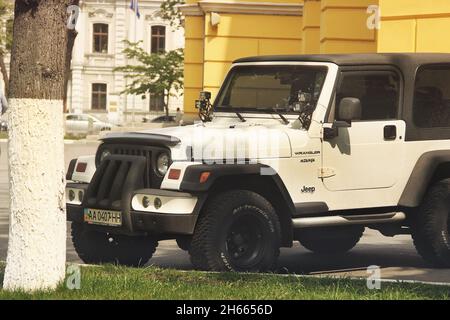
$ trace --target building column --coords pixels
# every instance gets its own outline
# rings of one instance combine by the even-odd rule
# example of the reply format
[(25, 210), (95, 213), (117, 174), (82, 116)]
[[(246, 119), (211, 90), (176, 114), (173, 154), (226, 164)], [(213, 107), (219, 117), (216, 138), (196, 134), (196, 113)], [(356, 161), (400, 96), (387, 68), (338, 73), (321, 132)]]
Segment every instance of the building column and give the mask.
[[(114, 42), (115, 59), (114, 63), (115, 67), (124, 66), (128, 63), (123, 51), (125, 48), (123, 41), (128, 39), (127, 28), (127, 21), (126, 16), (128, 7), (127, 6), (127, 0), (122, 1), (117, 1), (117, 6), (115, 10), (115, 44)], [(120, 123), (124, 122), (123, 115), (127, 108), (127, 96), (119, 94), (126, 88), (126, 81), (123, 72), (114, 71), (114, 84), (112, 88), (109, 88), (110, 104), (108, 111), (114, 119), (110, 119), (114, 122)]]
[(320, 24), (321, 4), (321, 0), (305, 0), (304, 4), (303, 15), (303, 24), (302, 49), (302, 53), (307, 54), (318, 54), (320, 51)]
[(204, 78), (204, 40), (205, 17), (203, 13), (197, 5), (191, 5), (196, 2), (192, 0), (187, 2), (188, 4), (182, 11), (185, 17), (185, 42), (184, 81), (184, 113), (195, 113), (195, 100), (198, 99), (199, 92), (203, 90)]
[(85, 40), (87, 36), (86, 33), (87, 28), (86, 23), (86, 16), (85, 7), (81, 4), (81, 9), (77, 23), (76, 27), (78, 34), (75, 40), (72, 56), (71, 77), (71, 88), (68, 88), (70, 99), (67, 100), (71, 103), (68, 106), (68, 112), (82, 113), (84, 108), (88, 108), (84, 104), (84, 82), (83, 69), (85, 50)]
[(83, 96), (84, 98), (83, 87), (84, 84), (82, 70), (83, 70), (82, 66), (72, 66), (72, 70), (71, 89), (69, 93), (71, 95), (69, 108), (68, 109), (69, 112), (78, 113), (83, 113)]
[(367, 23), (370, 15), (367, 11), (368, 7), (374, 5), (378, 5), (378, 0), (321, 0), (321, 6), (320, 29), (320, 53), (365, 53), (377, 51), (377, 33), (375, 29), (369, 29)]

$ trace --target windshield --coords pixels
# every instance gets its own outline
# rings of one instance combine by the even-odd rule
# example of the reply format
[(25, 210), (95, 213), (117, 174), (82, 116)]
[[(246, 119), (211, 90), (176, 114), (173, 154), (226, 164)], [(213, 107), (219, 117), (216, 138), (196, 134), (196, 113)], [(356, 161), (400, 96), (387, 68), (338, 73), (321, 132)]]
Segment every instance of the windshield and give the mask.
[(283, 113), (289, 113), (300, 114), (306, 110), (312, 113), (316, 107), (325, 79), (327, 72), (327, 68), (322, 66), (306, 66), (284, 65), (268, 66), (259, 65), (255, 66), (239, 66), (232, 69), (216, 101), (215, 107), (215, 111), (247, 112), (258, 111), (275, 111)]

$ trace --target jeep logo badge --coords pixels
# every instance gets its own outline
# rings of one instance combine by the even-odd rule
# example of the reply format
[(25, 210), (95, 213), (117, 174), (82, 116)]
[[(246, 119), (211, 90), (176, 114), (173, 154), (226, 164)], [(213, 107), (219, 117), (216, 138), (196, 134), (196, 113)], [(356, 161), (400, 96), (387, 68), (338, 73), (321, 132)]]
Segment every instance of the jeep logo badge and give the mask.
[(302, 193), (314, 193), (315, 191), (315, 187), (311, 187), (303, 186), (303, 188), (301, 190)]

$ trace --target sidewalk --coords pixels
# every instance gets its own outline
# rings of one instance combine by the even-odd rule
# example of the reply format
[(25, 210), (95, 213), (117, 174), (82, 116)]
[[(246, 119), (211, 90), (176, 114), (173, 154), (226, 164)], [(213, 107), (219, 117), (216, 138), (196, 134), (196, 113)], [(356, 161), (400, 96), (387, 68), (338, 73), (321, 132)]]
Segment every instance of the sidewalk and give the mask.
[[(66, 144), (97, 144), (101, 143), (97, 140), (99, 139), (83, 139), (75, 140), (65, 139), (64, 142)], [(6, 144), (8, 140), (6, 139), (0, 139), (0, 143), (2, 143)]]

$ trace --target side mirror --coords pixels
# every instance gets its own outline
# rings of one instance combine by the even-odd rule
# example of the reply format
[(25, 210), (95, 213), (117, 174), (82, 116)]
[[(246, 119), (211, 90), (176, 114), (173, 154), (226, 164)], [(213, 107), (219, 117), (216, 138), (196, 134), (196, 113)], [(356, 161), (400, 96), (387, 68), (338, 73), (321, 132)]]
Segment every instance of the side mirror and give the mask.
[(361, 119), (362, 115), (362, 109), (360, 99), (351, 97), (346, 97), (341, 100), (339, 105), (338, 114), (338, 119), (340, 120), (335, 120), (332, 124), (324, 127), (324, 139), (329, 140), (333, 139), (339, 135), (339, 128), (350, 128), (353, 120), (357, 120)]
[(357, 98), (350, 97), (346, 97), (341, 100), (339, 106), (339, 111), (338, 116), (339, 114), (339, 120), (344, 121), (350, 124), (351, 124), (352, 120), (357, 120), (361, 119), (362, 115), (362, 109), (360, 100)]
[(336, 121), (336, 120), (331, 124), (324, 124), (324, 140), (330, 140), (335, 138), (340, 135), (339, 134), (339, 128), (347, 128), (351, 127), (351, 123), (350, 123), (346, 121)]

